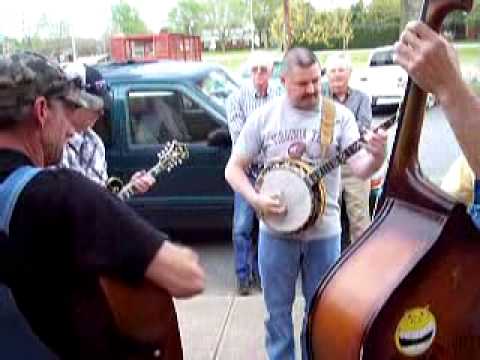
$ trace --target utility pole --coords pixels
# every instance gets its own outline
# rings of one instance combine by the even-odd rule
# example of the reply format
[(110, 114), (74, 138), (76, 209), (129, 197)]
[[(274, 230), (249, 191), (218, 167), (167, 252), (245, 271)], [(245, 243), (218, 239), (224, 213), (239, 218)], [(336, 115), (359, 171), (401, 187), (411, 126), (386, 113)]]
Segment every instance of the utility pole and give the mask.
[(289, 0), (284, 0), (283, 2), (284, 18), (284, 42), (283, 40), (284, 49), (282, 49), (286, 52), (291, 46), (291, 30), (290, 26), (289, 5)]
[(251, 31), (251, 50), (254, 51), (255, 33), (255, 27), (253, 19), (253, 0), (250, 0), (250, 13)]
[(71, 38), (72, 54), (72, 61), (75, 62), (77, 58), (76, 49), (75, 37), (74, 36), (72, 31), (71, 33)]
[(77, 53), (75, 35), (74, 26), (73, 21), (70, 21), (68, 25), (68, 28), (71, 40), (72, 56), (72, 62), (75, 62), (77, 59)]

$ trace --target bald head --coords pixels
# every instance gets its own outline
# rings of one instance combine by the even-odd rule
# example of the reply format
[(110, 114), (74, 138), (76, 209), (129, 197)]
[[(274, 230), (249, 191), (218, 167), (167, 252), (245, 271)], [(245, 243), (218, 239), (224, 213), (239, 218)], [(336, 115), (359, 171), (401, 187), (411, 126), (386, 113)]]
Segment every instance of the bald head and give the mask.
[(293, 48), (288, 50), (284, 57), (282, 67), (282, 76), (292, 71), (293, 68), (297, 67), (304, 68), (308, 68), (315, 64), (320, 64), (316, 56), (310, 49), (304, 48)]

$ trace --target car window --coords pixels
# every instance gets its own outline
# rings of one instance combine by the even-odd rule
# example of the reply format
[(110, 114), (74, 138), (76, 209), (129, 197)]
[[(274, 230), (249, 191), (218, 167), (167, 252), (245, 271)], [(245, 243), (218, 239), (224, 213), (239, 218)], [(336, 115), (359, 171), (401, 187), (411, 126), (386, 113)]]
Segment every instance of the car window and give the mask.
[(183, 106), (183, 118), (191, 136), (190, 142), (195, 143), (206, 143), (210, 134), (221, 127), (221, 124), (212, 116), (210, 112), (205, 109), (204, 106), (185, 94), (181, 94), (181, 98)]
[(394, 64), (393, 59), (393, 52), (392, 50), (388, 50), (386, 51), (380, 51), (373, 53), (370, 62), (370, 66), (381, 66), (392, 65)]
[(176, 90), (163, 90), (161, 91), (133, 91), (128, 93), (128, 108), (129, 130), (130, 143), (142, 145), (152, 145), (161, 144), (174, 139), (187, 143), (201, 143), (206, 142), (210, 132), (220, 127), (216, 120), (197, 102), (190, 97)]
[(281, 73), (282, 69), (283, 62), (281, 61), (274, 61), (272, 71), (272, 78), (280, 78)]
[(180, 141), (185, 142), (190, 140), (190, 136), (182, 118), (180, 98), (176, 91), (153, 91), (151, 92), (130, 92), (128, 98), (131, 143), (144, 145), (153, 144), (161, 144), (173, 139)]
[(201, 90), (204, 93), (208, 96), (215, 102), (225, 108), (226, 100), (231, 93), (238, 89), (238, 84), (230, 78), (230, 77), (226, 72), (219, 70), (212, 70), (206, 74), (203, 78), (199, 79), (196, 84)]

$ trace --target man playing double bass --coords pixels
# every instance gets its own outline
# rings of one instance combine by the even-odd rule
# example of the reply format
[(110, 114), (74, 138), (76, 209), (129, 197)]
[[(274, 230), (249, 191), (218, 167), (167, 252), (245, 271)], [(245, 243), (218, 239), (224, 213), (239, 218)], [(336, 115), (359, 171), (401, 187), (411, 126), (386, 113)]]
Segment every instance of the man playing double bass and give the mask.
[(400, 40), (395, 45), (394, 60), (406, 70), (413, 79), (422, 89), (435, 95), (443, 109), (475, 178), (474, 182), (470, 182), (473, 201), (470, 212), (476, 224), (480, 229), (480, 143), (479, 139), (480, 131), (480, 99), (467, 84), (463, 81), (459, 67), (458, 59), (454, 49), (445, 38), (439, 35), (422, 22), (410, 22), (406, 27), (401, 35)]
[[(359, 138), (359, 132), (353, 114), (345, 107), (320, 96), (320, 65), (313, 52), (304, 48), (292, 48), (285, 54), (281, 78), (286, 90), (286, 95), (274, 99), (248, 118), (233, 149), (225, 171), (225, 177), (235, 191), (240, 193), (259, 213), (284, 215), (289, 210), (278, 197), (265, 195), (256, 191), (248, 179), (247, 170), (250, 164), (261, 153), (265, 163), (277, 158), (295, 159), (319, 164), (333, 156), (339, 148), (344, 149)], [(292, 317), (292, 307), (295, 296), (295, 286), (298, 273), (302, 273), (302, 290), (306, 303), (307, 312), (319, 280), (340, 255), (340, 221), (338, 201), (340, 181), (340, 173), (338, 168), (325, 176), (327, 197), (325, 214), (310, 227), (293, 236), (276, 233), (261, 222), (259, 236), (259, 267), (266, 310), (266, 347), (269, 360), (295, 359)], [(387, 134), (380, 130), (379, 133), (368, 133), (366, 147), (349, 160), (353, 173), (360, 177), (367, 178), (383, 164)], [(333, 107), (331, 142), (325, 144), (321, 136), (322, 108), (324, 101)], [(305, 328), (302, 332), (302, 356), (306, 360)], [(327, 152), (321, 152), (322, 145), (326, 145)]]

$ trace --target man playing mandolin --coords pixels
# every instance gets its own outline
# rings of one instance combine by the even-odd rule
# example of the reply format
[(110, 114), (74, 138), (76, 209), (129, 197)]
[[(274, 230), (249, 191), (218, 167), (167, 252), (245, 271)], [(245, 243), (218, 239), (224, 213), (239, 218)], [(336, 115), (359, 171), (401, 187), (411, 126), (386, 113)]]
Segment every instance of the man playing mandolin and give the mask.
[[(295, 193), (294, 184), (287, 184), (284, 189), (270, 194), (259, 192), (251, 185), (246, 172), (251, 162), (261, 154), (266, 164), (273, 160), (282, 159), (285, 172), (296, 173), (288, 168), (289, 162), (300, 168), (321, 164), (359, 139), (359, 131), (352, 113), (343, 106), (332, 102), (320, 96), (320, 82), (321, 70), (319, 62), (313, 52), (304, 48), (292, 48), (285, 54), (281, 78), (286, 90), (286, 95), (276, 98), (249, 117), (234, 147), (225, 171), (225, 177), (234, 190), (241, 193), (263, 217), (275, 217), (279, 224), (283, 219), (289, 219), (296, 202), (294, 197), (290, 208), (286, 201), (286, 193)], [(333, 263), (338, 259), (340, 252), (340, 219), (338, 201), (340, 181), (340, 171), (337, 167), (323, 177), (326, 190), (326, 206), (323, 216), (319, 216), (313, 224), (299, 231), (284, 233), (274, 230), (261, 221), (259, 239), (259, 266), (266, 309), (266, 346), (269, 359), (295, 359), (292, 317), (292, 307), (295, 296), (295, 284), (300, 271), (302, 276), (302, 290), (306, 303), (306, 312), (319, 281)], [(363, 149), (348, 160), (354, 175), (366, 179), (383, 164), (387, 134), (380, 129), (378, 133), (368, 132)], [(302, 355), (306, 360), (305, 327), (302, 332)], [(278, 187), (282, 186), (280, 177)]]
[[(0, 281), (9, 287), (19, 308), (38, 337), (62, 359), (121, 359), (139, 344), (129, 343), (116, 332), (99, 279), (114, 279), (135, 287), (135, 293), (140, 293), (145, 279), (176, 297), (191, 297), (204, 289), (204, 272), (195, 253), (187, 248), (172, 244), (164, 234), (156, 230), (116, 197), (76, 172), (66, 169), (42, 168), (59, 163), (65, 142), (75, 133), (69, 120), (77, 109), (85, 105), (80, 99), (80, 89), (75, 82), (70, 81), (59, 67), (40, 55), (32, 53), (19, 53), (0, 59)], [(131, 313), (138, 314), (144, 309), (130, 308)], [(18, 349), (14, 358), (21, 358), (22, 349)], [(165, 314), (165, 324), (172, 318), (172, 314)]]
[[(84, 105), (73, 113), (70, 121), (75, 129), (75, 133), (68, 141), (64, 148), (62, 159), (58, 165), (59, 167), (71, 169), (79, 172), (91, 180), (103, 186), (106, 186), (108, 177), (107, 172), (107, 165), (105, 155), (105, 148), (102, 140), (92, 128), (100, 117), (103, 116), (105, 103), (109, 98), (107, 87), (105, 81), (100, 73), (95, 69), (80, 63), (70, 63), (64, 70), (69, 78), (79, 81), (82, 88), (80, 95), (80, 99)], [(145, 169), (134, 173), (131, 179), (135, 192), (140, 193), (144, 193), (150, 189), (156, 181), (151, 175), (146, 174)]]

